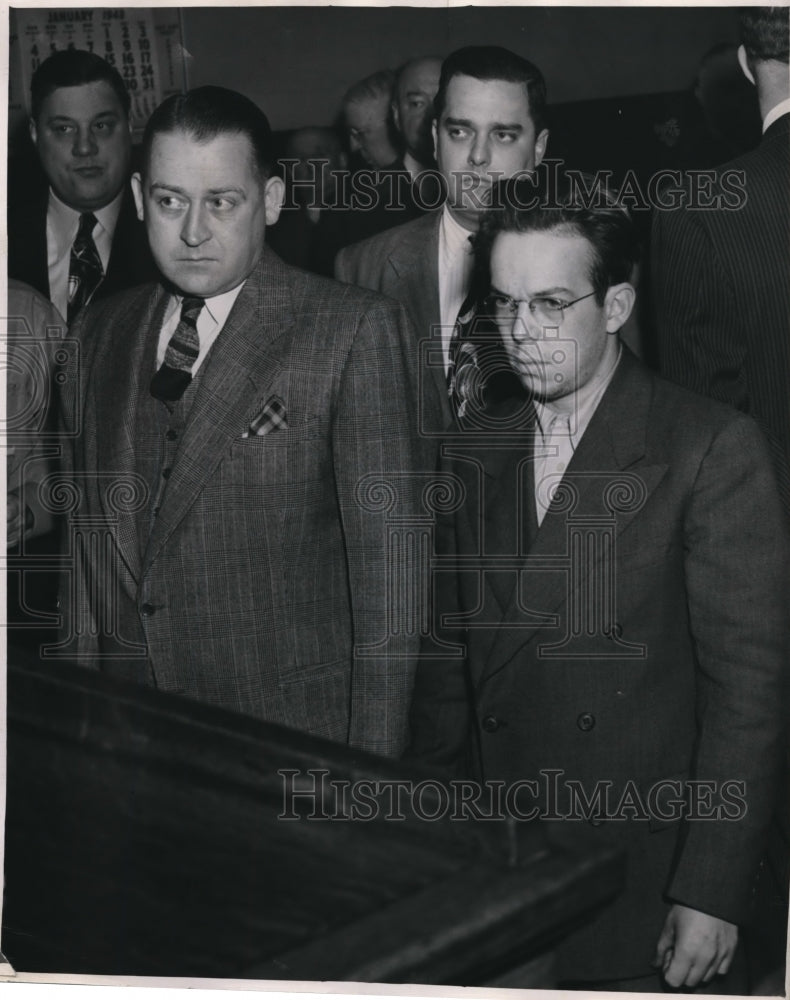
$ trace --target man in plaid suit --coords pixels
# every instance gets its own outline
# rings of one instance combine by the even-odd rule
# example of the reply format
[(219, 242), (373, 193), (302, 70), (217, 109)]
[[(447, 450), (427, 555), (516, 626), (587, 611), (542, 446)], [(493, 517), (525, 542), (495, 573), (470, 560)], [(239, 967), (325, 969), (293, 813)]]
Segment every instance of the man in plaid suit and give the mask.
[(152, 115), (143, 138), (143, 172), (133, 177), (133, 194), (164, 282), (135, 289), (89, 308), (76, 326), (82, 361), (64, 388), (65, 413), (83, 413), (82, 429), (68, 450), (74, 501), (69, 536), (71, 561), (62, 595), (65, 631), (59, 654), (91, 667), (378, 753), (397, 754), (404, 744), (418, 630), (389, 626), (394, 601), (409, 597), (391, 593), (387, 514), (408, 520), (419, 514), (420, 473), (433, 470), (432, 445), (419, 437), (417, 361), (403, 309), (379, 296), (288, 268), (264, 244), (264, 231), (279, 216), (283, 182), (270, 174), (272, 140), (266, 116), (245, 97), (222, 88), (206, 87), (166, 100)]

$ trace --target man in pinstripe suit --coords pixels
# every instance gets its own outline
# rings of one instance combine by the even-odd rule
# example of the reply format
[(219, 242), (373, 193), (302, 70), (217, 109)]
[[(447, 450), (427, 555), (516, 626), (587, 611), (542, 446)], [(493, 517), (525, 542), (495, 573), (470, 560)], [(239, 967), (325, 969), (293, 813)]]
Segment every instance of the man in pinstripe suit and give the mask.
[(398, 516), (414, 517), (418, 503), (413, 471), (434, 464), (417, 436), (416, 360), (403, 310), (375, 293), (354, 289), (286, 267), (264, 244), (264, 227), (277, 220), (283, 183), (270, 175), (271, 135), (265, 115), (242, 94), (206, 86), (165, 101), (150, 119), (143, 142), (143, 171), (133, 178), (134, 197), (164, 283), (139, 288), (85, 310), (75, 332), (83, 350), (79, 373), (67, 386), (66, 400), (81, 406), (85, 423), (70, 456), (81, 503), (74, 516), (104, 529), (105, 545), (77, 551), (63, 596), (67, 629), (61, 652), (91, 667), (381, 754), (396, 754), (403, 746), (417, 635), (388, 637), (387, 517), (363, 477), (393, 485)]
[(788, 75), (788, 8), (745, 8), (741, 18), (742, 45), (738, 53), (744, 72), (757, 87), (764, 132), (758, 148), (719, 168), (720, 175), (743, 171), (746, 200), (738, 209), (694, 208), (656, 212), (652, 239), (653, 285), (661, 369), (671, 379), (754, 415), (771, 444), (786, 509), (790, 515), (790, 392), (790, 282), (790, 83)]

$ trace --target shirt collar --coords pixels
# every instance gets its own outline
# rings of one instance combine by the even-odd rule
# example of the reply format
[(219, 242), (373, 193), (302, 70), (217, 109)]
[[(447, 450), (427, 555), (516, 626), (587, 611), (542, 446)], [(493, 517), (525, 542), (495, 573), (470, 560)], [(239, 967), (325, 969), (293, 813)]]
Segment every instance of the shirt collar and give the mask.
[[(223, 327), (239, 293), (244, 284), (243, 281), (233, 289), (205, 299), (205, 310), (219, 329)], [(171, 316), (176, 310), (180, 310), (183, 299), (181, 294), (173, 294), (167, 316)]]
[[(50, 187), (49, 191), (48, 214), (54, 225), (54, 229), (60, 250), (70, 247), (73, 242), (78, 230), (80, 217), (82, 213), (65, 204)], [(123, 188), (116, 197), (108, 205), (92, 211), (102, 229), (106, 231), (112, 240), (120, 213), (124, 194)]]
[(575, 447), (581, 437), (599, 402), (611, 380), (622, 356), (622, 346), (620, 342), (614, 361), (602, 371), (596, 372), (590, 380), (573, 394), (572, 400), (563, 400), (564, 404), (570, 403), (570, 409), (566, 404), (561, 409), (549, 401), (535, 401), (535, 408), (542, 436), (555, 415), (570, 412), (572, 418), (571, 425), (571, 437)]
[(441, 235), (449, 256), (455, 257), (464, 252), (471, 254), (472, 248), (469, 238), (473, 235), (470, 231), (462, 226), (453, 216), (446, 203), (442, 211), (441, 225)]
[(790, 97), (780, 102), (768, 111), (764, 119), (762, 130), (764, 134), (773, 122), (783, 115), (790, 112)]

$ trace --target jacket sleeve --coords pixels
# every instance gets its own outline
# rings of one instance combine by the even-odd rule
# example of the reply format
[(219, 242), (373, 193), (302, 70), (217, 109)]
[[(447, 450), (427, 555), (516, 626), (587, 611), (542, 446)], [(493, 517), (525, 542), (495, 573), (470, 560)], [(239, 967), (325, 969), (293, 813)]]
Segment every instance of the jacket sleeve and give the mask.
[(419, 645), (418, 614), (425, 586), (419, 547), (420, 530), (425, 517), (421, 497), (436, 468), (436, 444), (421, 434), (418, 402), (416, 341), (402, 307), (382, 299), (361, 317), (343, 372), (332, 425), (333, 462), (345, 542), (352, 614), (354, 647), (349, 744), (367, 751), (394, 756), (402, 751), (407, 737), (407, 715)]
[(778, 787), (777, 781), (782, 755), (786, 709), (788, 550), (787, 532), (763, 436), (750, 418), (736, 417), (715, 437), (701, 463), (689, 500), (684, 526), (685, 568), (690, 626), (696, 653), (698, 739), (691, 778), (713, 786), (709, 791), (704, 785), (696, 808), (681, 830), (676, 864), (668, 886), (668, 895), (678, 902), (737, 924), (748, 916), (751, 888)]

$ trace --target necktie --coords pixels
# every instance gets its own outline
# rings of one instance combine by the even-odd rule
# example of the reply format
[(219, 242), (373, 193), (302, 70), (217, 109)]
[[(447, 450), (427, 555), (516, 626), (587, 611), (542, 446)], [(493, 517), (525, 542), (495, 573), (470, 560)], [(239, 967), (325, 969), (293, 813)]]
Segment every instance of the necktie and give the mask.
[(102, 265), (92, 234), (98, 220), (93, 213), (83, 213), (80, 217), (78, 232), (71, 249), (68, 282), (67, 322), (71, 324), (81, 308), (88, 303), (104, 276)]
[(199, 353), (199, 337), (197, 329), (197, 319), (205, 303), (204, 299), (196, 296), (184, 296), (179, 322), (168, 344), (163, 364), (152, 379), (150, 390), (154, 397), (163, 401), (176, 401), (182, 397), (192, 378), (192, 369)]
[(453, 328), (449, 346), (449, 360), (447, 376), (447, 390), (452, 410), (458, 419), (463, 419), (470, 404), (470, 399), (475, 392), (479, 374), (476, 348), (470, 337), (476, 313), (476, 298), (471, 292), (466, 298), (460, 309)]
[(570, 425), (570, 414), (554, 412), (549, 418), (543, 436), (543, 445), (541, 457), (536, 459), (536, 486), (537, 500), (536, 504), (538, 523), (541, 524), (549, 507), (574, 451)]

